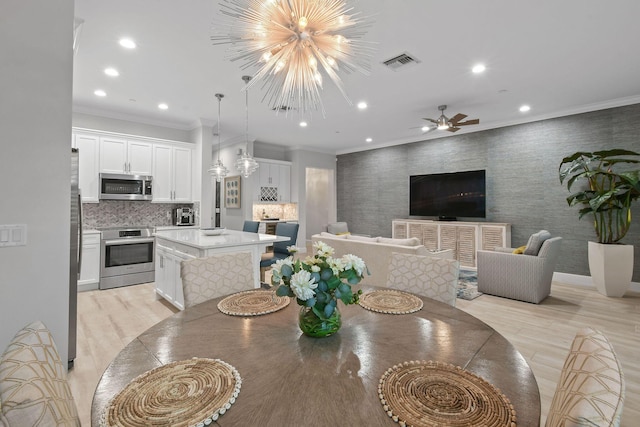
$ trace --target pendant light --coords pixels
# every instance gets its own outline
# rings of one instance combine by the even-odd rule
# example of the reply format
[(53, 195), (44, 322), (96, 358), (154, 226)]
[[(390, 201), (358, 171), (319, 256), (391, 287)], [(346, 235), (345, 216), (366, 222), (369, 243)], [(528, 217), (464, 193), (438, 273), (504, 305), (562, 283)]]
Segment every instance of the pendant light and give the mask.
[[(248, 89), (249, 88), (245, 87), (246, 120), (246, 127), (245, 131), (246, 143), (245, 149), (244, 149), (240, 158), (236, 162), (236, 167), (240, 172), (243, 177), (248, 178), (252, 173), (258, 169), (259, 165), (251, 156), (249, 153), (249, 135), (248, 131), (249, 127), (248, 94)], [(246, 85), (251, 80), (251, 76), (243, 76), (242, 79)]]
[(218, 93), (214, 95), (218, 100), (218, 120), (217, 124), (218, 146), (218, 158), (216, 163), (211, 166), (207, 171), (215, 178), (217, 182), (220, 182), (223, 178), (227, 176), (229, 171), (220, 160), (221, 144), (220, 119), (220, 110), (221, 100), (225, 95)]

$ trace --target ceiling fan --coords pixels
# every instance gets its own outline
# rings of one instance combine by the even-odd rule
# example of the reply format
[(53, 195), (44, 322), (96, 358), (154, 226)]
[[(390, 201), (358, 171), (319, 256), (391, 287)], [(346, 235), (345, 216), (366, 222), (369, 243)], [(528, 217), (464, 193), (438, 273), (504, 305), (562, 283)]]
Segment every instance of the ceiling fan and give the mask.
[(455, 132), (460, 130), (460, 126), (473, 125), (479, 124), (479, 119), (473, 119), (464, 121), (460, 121), (467, 117), (467, 115), (459, 113), (451, 118), (447, 118), (444, 113), (448, 105), (441, 105), (437, 107), (441, 112), (440, 118), (436, 119), (425, 118), (423, 119), (434, 123), (437, 125), (437, 129), (442, 130), (446, 130), (451, 132)]

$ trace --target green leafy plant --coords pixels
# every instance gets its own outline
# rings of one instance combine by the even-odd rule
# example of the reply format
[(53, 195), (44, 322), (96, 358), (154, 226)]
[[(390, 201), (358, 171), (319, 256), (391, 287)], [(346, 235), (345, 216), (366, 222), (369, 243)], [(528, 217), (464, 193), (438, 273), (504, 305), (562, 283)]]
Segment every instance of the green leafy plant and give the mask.
[[(586, 181), (587, 186), (582, 186), (580, 190), (573, 193), (566, 199), (570, 206), (578, 205), (582, 206), (579, 212), (579, 219), (588, 214), (593, 214), (595, 231), (599, 243), (609, 244), (618, 242), (625, 236), (631, 224), (631, 204), (640, 197), (640, 169), (632, 169), (631, 165), (640, 163), (640, 154), (632, 151), (621, 149), (613, 149), (604, 151), (588, 152), (577, 152), (563, 159), (559, 167), (559, 176), (561, 184), (566, 181), (567, 189), (571, 192), (575, 184)], [(628, 166), (620, 168), (621, 164)]]
[[(339, 299), (346, 305), (357, 303), (362, 291), (353, 292), (351, 286), (360, 282), (367, 268), (363, 260), (357, 256), (349, 254), (339, 258), (332, 258), (334, 249), (323, 242), (319, 241), (313, 244), (315, 252), (313, 257), (307, 257), (304, 261), (296, 260), (291, 256), (283, 260), (278, 260), (274, 265), (272, 271), (272, 284), (278, 287), (276, 291), (277, 295), (282, 296), (296, 297), (297, 303), (302, 306), (310, 307), (315, 315), (323, 321), (330, 321)], [(289, 252), (295, 252), (298, 248), (290, 247)]]

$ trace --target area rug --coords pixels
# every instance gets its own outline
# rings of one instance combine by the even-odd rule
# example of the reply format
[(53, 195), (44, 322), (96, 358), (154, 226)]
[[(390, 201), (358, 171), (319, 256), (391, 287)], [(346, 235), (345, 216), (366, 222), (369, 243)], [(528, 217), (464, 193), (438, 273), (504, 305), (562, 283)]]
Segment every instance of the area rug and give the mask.
[(477, 290), (477, 273), (475, 270), (471, 270), (461, 269), (459, 272), (459, 279), (457, 289), (457, 298), (468, 300), (472, 300), (483, 294)]

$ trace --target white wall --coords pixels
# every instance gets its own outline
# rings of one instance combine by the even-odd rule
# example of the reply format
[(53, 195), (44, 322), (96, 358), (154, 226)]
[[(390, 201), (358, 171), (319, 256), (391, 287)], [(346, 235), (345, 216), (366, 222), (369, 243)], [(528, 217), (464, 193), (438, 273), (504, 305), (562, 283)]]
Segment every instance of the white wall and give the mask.
[(71, 102), (72, 92), (72, 50), (74, 6), (73, 0), (2, 0), (0, 8), (0, 198), (0, 224), (24, 223), (28, 226), (27, 246), (0, 247), (0, 352), (20, 328), (39, 318), (51, 329), (63, 360), (67, 360), (68, 346), (69, 262)]

